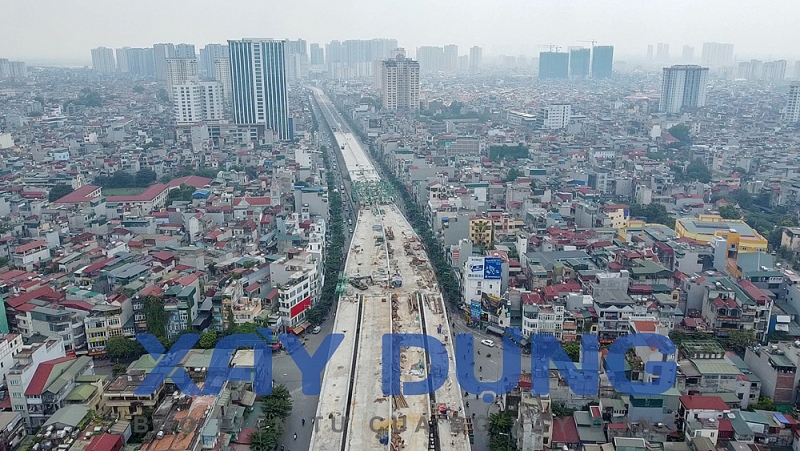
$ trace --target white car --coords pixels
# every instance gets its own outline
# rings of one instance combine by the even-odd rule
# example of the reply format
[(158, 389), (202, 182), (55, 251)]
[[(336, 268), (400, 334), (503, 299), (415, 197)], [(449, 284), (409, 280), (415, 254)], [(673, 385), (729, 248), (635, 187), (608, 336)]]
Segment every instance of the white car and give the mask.
[(485, 340), (481, 340), (481, 343), (486, 346), (490, 347), (494, 347), (495, 345), (494, 341), (487, 339), (483, 339)]

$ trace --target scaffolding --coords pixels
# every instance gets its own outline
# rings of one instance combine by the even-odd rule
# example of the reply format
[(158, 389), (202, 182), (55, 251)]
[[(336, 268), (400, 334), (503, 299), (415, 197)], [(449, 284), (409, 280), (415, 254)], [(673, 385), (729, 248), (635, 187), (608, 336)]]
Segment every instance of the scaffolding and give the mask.
[(363, 207), (367, 207), (377, 205), (385, 205), (392, 204), (396, 198), (396, 194), (394, 188), (390, 183), (381, 180), (371, 181), (364, 181), (354, 182), (351, 186), (351, 193), (353, 202), (357, 203)]

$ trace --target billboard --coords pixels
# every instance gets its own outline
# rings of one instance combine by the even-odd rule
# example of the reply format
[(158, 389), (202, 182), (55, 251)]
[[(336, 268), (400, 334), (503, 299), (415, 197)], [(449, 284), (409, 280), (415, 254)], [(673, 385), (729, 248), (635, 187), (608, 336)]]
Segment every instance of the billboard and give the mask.
[(484, 279), (484, 258), (478, 257), (472, 257), (468, 259), (466, 266), (466, 273), (468, 279)]
[(470, 314), (472, 321), (479, 321), (481, 317), (481, 300), (477, 300), (473, 299), (471, 302)]
[(483, 265), (483, 279), (490, 280), (498, 280), (502, 279), (502, 258), (485, 258)]

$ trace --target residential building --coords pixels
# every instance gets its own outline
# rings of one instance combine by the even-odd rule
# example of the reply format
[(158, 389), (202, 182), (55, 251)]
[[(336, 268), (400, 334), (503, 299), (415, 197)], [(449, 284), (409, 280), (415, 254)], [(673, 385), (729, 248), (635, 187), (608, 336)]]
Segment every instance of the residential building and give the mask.
[(166, 71), (167, 91), (170, 97), (174, 102), (174, 94), (173, 87), (184, 84), (190, 80), (197, 80), (199, 71), (197, 58), (168, 58), (166, 61)]
[(539, 79), (552, 79), (550, 78), (565, 79), (569, 77), (569, 54), (564, 52), (541, 52), (539, 56)]
[(24, 345), (22, 350), (14, 357), (14, 365), (8, 372), (6, 381), (8, 386), (9, 397), (11, 401), (11, 410), (21, 413), (27, 424), (29, 422), (28, 403), (25, 394), (29, 387), (39, 366), (45, 362), (65, 358), (66, 354), (63, 343), (60, 339), (55, 338), (40, 342), (35, 342), (29, 345)]
[(158, 80), (167, 80), (167, 65), (166, 60), (169, 58), (175, 58), (176, 56), (174, 43), (159, 43), (153, 45), (152, 51), (154, 67), (154, 72)]
[(744, 361), (750, 369), (761, 381), (761, 395), (769, 397), (777, 404), (793, 404), (797, 398), (797, 389), (800, 378), (797, 371), (798, 357), (798, 350), (793, 343), (782, 342), (765, 346), (753, 346), (746, 349)]
[(395, 59), (385, 60), (381, 62), (381, 84), (383, 108), (390, 111), (403, 110), (415, 111), (419, 109), (419, 103), (420, 83), (419, 78), (420, 66), (418, 62), (399, 55)]
[(48, 302), (33, 300), (20, 309), (16, 316), (17, 329), (26, 338), (31, 338), (37, 334), (52, 338), (60, 338), (62, 345), (65, 349), (74, 351), (86, 349), (86, 338), (84, 322), (86, 312), (57, 305), (52, 308)]
[(229, 54), (228, 46), (223, 44), (208, 44), (203, 48), (199, 50), (199, 74), (205, 77), (215, 79), (214, 76), (215, 71), (214, 68), (214, 61), (218, 58), (228, 58)]
[(22, 415), (20, 412), (2, 412), (0, 415), (0, 442), (2, 445), (4, 450), (15, 450), (25, 437), (27, 433), (25, 427), (26, 424)]
[(97, 72), (108, 73), (116, 72), (116, 64), (114, 56), (114, 49), (103, 47), (99, 47), (91, 50), (93, 70)]
[(278, 289), (279, 312), (282, 319), (282, 325), (287, 331), (298, 334), (304, 330), (308, 323), (305, 311), (318, 301), (321, 292), (323, 276), (318, 270), (318, 264), (313, 254), (309, 252), (293, 250), (288, 255), (270, 264), (270, 274), (273, 285)]
[[(694, 47), (686, 45), (684, 45), (683, 48), (682, 53), (681, 62), (685, 64), (690, 64), (693, 62), (694, 56)], [(708, 63), (704, 63), (705, 66)]]
[(660, 62), (664, 62), (669, 61), (670, 57), (669, 48), (669, 43), (658, 43), (656, 51), (656, 60)]
[[(119, 375), (106, 387), (103, 396), (105, 407), (115, 416), (122, 420), (132, 420), (134, 415), (142, 415), (146, 412), (154, 412), (156, 408), (163, 398), (166, 377), (151, 394), (136, 394), (137, 390), (147, 375), (145, 370), (136, 368), (138, 362), (134, 362), (133, 368), (129, 368), (127, 373)], [(147, 355), (142, 358), (149, 358)]]
[(34, 265), (38, 265), (41, 261), (50, 261), (51, 255), (47, 241), (41, 240), (37, 240), (27, 244), (21, 245), (16, 248), (13, 253), (12, 258), (14, 265), (18, 267), (24, 268), (28, 271), (33, 270)]
[(541, 109), (540, 114), (537, 120), (537, 124), (540, 128), (553, 130), (566, 128), (570, 121), (571, 115), (571, 104), (551, 104)]
[(280, 140), (291, 139), (290, 123), (288, 115), (286, 77), (285, 41), (258, 39), (247, 39), (238, 41), (228, 41), (230, 55), (231, 75), (231, 88), (233, 103), (234, 122), (238, 124), (261, 124), (276, 134)]
[(320, 47), (320, 45), (316, 43), (312, 43), (310, 46), (310, 64), (313, 66), (321, 66), (325, 64), (324, 49)]
[(715, 68), (731, 66), (733, 62), (733, 44), (727, 44), (712, 42), (707, 42), (703, 44), (701, 56), (701, 65)]
[[(730, 407), (718, 396), (699, 396), (694, 395), (690, 396), (680, 396), (680, 407), (678, 411), (678, 421), (680, 422), (682, 431), (686, 431), (688, 423), (706, 420), (718, 420), (731, 411)], [(719, 437), (715, 435), (714, 439)]]
[(228, 56), (220, 58), (215, 58), (212, 63), (212, 69), (211, 78), (221, 83), (223, 87), (223, 93), (226, 104), (230, 104), (232, 101), (231, 69), (230, 60)]
[(451, 73), (455, 73), (458, 69), (458, 46), (452, 44), (450, 45), (445, 45), (443, 49), (443, 56), (444, 60), (443, 69), (446, 72)]
[(707, 85), (708, 68), (694, 65), (680, 65), (664, 68), (662, 81), (661, 98), (658, 111), (675, 114), (687, 108), (699, 108), (705, 106)]
[(586, 78), (590, 75), (591, 49), (581, 48), (570, 49), (569, 55), (570, 75), (573, 78)]
[(790, 87), (787, 102), (783, 116), (784, 121), (791, 123), (795, 123), (800, 122), (800, 82), (793, 82)]
[(478, 46), (474, 46), (470, 48), (469, 61), (469, 68), (471, 73), (475, 73), (479, 72), (482, 64), (482, 48)]
[(715, 215), (700, 215), (696, 218), (681, 218), (676, 221), (675, 232), (679, 238), (689, 238), (701, 243), (711, 243), (717, 238), (724, 238), (727, 243), (729, 258), (739, 253), (748, 252), (767, 251), (768, 245), (767, 240), (754, 230), (742, 220), (727, 220)]
[(206, 81), (188, 80), (183, 83), (172, 86), (172, 97), (176, 125), (192, 124), (202, 121), (219, 121), (225, 119), (224, 111), (225, 95), (223, 84), (217, 81)]
[(26, 419), (29, 429), (33, 431), (38, 430), (59, 409), (68, 404), (68, 398), (79, 384), (78, 378), (94, 374), (94, 363), (92, 358), (88, 356), (74, 357), (65, 356), (40, 363), (36, 369), (24, 393), (27, 404), (26, 411), (27, 415)]
[(592, 48), (592, 78), (596, 78), (600, 79), (605, 78), (610, 78), (612, 75), (614, 46), (597, 46)]
[(441, 47), (424, 46), (416, 48), (416, 56), (419, 66), (420, 72), (428, 73), (435, 72), (440, 72), (444, 70), (445, 66), (445, 62), (444, 49)]
[(107, 343), (110, 338), (118, 336), (134, 337), (133, 321), (133, 304), (130, 299), (124, 297), (109, 303), (95, 305), (84, 319), (84, 323), (88, 353), (90, 356), (105, 355)]

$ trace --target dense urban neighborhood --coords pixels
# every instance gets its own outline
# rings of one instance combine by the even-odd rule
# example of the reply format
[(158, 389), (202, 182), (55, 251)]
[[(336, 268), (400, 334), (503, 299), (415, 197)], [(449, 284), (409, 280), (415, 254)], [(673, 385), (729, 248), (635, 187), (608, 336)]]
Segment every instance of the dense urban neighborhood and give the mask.
[[(800, 449), (800, 86), (800, 61), (788, 75), (786, 60), (736, 62), (730, 44), (705, 43), (701, 59), (684, 47), (683, 58), (671, 58), (665, 43), (638, 60), (619, 61), (610, 45), (542, 51), (537, 57), (486, 55), (477, 45), (461, 56), (456, 45), (417, 48), (413, 60), (394, 38), (308, 44), (303, 40), (242, 39), (204, 46), (159, 43), (147, 48), (92, 48), (92, 68), (47, 67), (0, 58), (0, 449), (33, 451), (368, 450), (759, 451)], [(650, 344), (625, 350), (623, 377), (635, 384), (651, 384), (667, 374), (652, 364), (675, 364), (674, 384), (658, 396), (622, 393), (608, 365), (611, 344), (628, 334), (657, 334), (673, 340), (674, 353)], [(387, 394), (384, 377), (393, 370), (404, 388), (434, 376), (428, 343), (401, 344), (395, 361), (382, 360), (385, 335), (428, 334), (441, 342), (450, 363), (441, 385), (424, 394)], [(546, 374), (532, 374), (533, 363), (543, 351), (530, 343), (543, 333), (558, 340), (578, 371), (597, 355), (600, 375), (591, 395), (575, 392), (576, 375), (551, 362)], [(465, 370), (481, 381), (516, 380), (508, 393), (472, 393), (457, 384)], [(472, 335), (476, 353), (471, 369), (457, 365), (457, 335)], [(313, 395), (301, 359), (324, 358)], [(522, 356), (520, 374), (506, 374), (503, 358), (511, 348)], [(534, 391), (534, 379), (547, 376), (549, 393)], [(258, 391), (259, 377), (271, 379), (269, 395)], [(187, 394), (187, 381), (206, 389)], [(332, 344), (329, 333), (343, 334), (342, 343)]]

